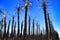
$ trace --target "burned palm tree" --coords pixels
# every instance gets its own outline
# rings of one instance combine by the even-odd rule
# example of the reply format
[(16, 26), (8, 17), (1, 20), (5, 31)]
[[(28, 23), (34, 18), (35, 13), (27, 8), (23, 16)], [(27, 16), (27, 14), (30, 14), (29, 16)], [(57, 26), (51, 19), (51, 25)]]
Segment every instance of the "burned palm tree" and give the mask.
[(30, 37), (30, 19), (31, 20), (29, 15), (29, 22), (28, 20), (29, 24), (29, 29), (28, 27), (29, 31), (28, 30), (29, 33), (28, 33)]
[(46, 40), (49, 40), (48, 33), (48, 26), (47, 19), (46, 8), (46, 4), (44, 0), (43, 1), (43, 8), (45, 20), (46, 30)]
[(14, 17), (13, 15), (12, 21), (12, 25), (11, 29), (10, 40), (13, 40), (13, 31), (14, 21)]
[(25, 9), (25, 16), (24, 27), (24, 35), (27, 35), (27, 13), (28, 9), (27, 11), (28, 7), (27, 3), (26, 2)]
[(16, 23), (15, 21), (14, 28), (13, 39), (16, 40)]
[(18, 29), (17, 36), (18, 40), (20, 40), (20, 15), (19, 17), (20, 13), (20, 7), (18, 3), (17, 13), (18, 11), (17, 16), (18, 14)]
[(22, 35), (23, 23), (23, 22), (22, 20), (21, 27), (21, 35)]
[[(24, 32), (23, 36), (24, 34), (24, 38), (22, 39), (27, 40), (26, 36), (27, 34), (27, 15), (29, 3), (28, 1), (30, 0), (24, 0), (25, 4), (24, 8), (25, 6), (25, 15), (24, 19), (25, 17), (24, 24), (24, 29), (23, 34)], [(30, 5), (31, 7), (31, 2)]]
[(7, 32), (7, 40), (9, 40), (9, 32), (10, 24), (10, 20), (9, 20)]
[(23, 22), (22, 20), (21, 27), (21, 40), (22, 40), (22, 34), (23, 26)]
[(24, 35), (23, 40), (27, 40), (26, 35), (27, 37), (27, 15), (28, 7), (28, 3), (26, 3), (25, 6), (25, 16), (24, 25), (24, 29), (23, 34), (24, 32), (23, 37)]
[(4, 32), (3, 36), (4, 40), (8, 39), (7, 38), (6, 29), (6, 15), (4, 15)]
[(28, 19), (29, 25), (28, 30), (29, 40), (30, 40), (30, 20), (31, 20), (29, 15), (29, 21)]

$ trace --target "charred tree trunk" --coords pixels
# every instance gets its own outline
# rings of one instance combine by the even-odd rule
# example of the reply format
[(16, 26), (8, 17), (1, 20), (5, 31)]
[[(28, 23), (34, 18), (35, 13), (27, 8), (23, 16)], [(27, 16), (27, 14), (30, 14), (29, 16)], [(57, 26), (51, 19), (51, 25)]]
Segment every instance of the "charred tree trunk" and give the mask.
[(17, 35), (17, 39), (20, 40), (20, 5), (18, 3), (17, 13), (18, 11), (17, 15), (18, 15), (17, 19), (18, 17), (18, 30)]
[(28, 27), (29, 31), (28, 30), (29, 33), (28, 33), (30, 37), (30, 16), (29, 17), (29, 29)]
[(11, 30), (10, 39), (13, 40), (13, 31), (14, 21), (14, 17), (13, 15), (12, 21), (12, 25)]
[(17, 16), (18, 14), (18, 34), (17, 34), (19, 37), (20, 33), (20, 15), (19, 17), (20, 13), (20, 6), (18, 4), (17, 12), (18, 10)]
[(7, 32), (7, 40), (9, 40), (9, 32), (10, 24), (10, 20), (9, 20)]
[(49, 40), (48, 33), (48, 27), (47, 18), (46, 14), (47, 16), (46, 11), (46, 6), (45, 1), (43, 1), (43, 5), (44, 15), (45, 19), (46, 31), (46, 35), (47, 35), (46, 39)]
[(6, 16), (4, 16), (4, 34), (6, 34)]
[(25, 16), (24, 27), (24, 33), (23, 31), (24, 35), (23, 33), (24, 37), (24, 38), (22, 39), (27, 40), (26, 36), (27, 34), (27, 14), (28, 8), (28, 4), (26, 4), (25, 7)]
[(30, 20), (31, 20), (29, 15), (29, 22), (28, 20), (29, 24), (28, 32), (29, 36), (29, 40), (30, 40)]
[(16, 23), (15, 21), (14, 28), (14, 40), (16, 40)]
[(23, 26), (23, 22), (22, 20), (21, 27), (21, 40), (22, 40), (22, 34)]
[(23, 26), (23, 22), (22, 20), (21, 27), (21, 35), (22, 37), (22, 32)]
[(3, 40), (6, 40), (7, 37), (6, 32), (6, 15), (4, 15), (4, 29)]

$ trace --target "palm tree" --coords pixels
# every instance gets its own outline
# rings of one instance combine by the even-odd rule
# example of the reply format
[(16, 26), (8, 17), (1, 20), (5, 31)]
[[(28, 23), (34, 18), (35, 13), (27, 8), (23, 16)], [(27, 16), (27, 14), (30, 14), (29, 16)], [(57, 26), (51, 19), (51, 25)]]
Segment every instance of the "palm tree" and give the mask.
[(4, 32), (3, 36), (4, 40), (8, 39), (7, 38), (6, 29), (6, 15), (4, 15)]
[(13, 15), (12, 21), (12, 25), (11, 30), (10, 39), (13, 40), (13, 31), (14, 21), (14, 17)]
[(28, 20), (29, 24), (29, 29), (28, 27), (29, 31), (28, 30), (29, 33), (28, 33), (30, 37), (30, 19), (31, 20), (29, 15), (29, 22)]
[(18, 18), (17, 16), (18, 20), (18, 29), (17, 36), (18, 40), (20, 40), (20, 5), (18, 4), (17, 12)]
[(46, 8), (46, 4), (44, 0), (43, 1), (43, 8), (45, 20), (46, 32), (46, 36), (47, 34), (46, 39), (49, 40), (48, 35), (48, 26), (47, 19)]
[(14, 40), (16, 40), (16, 23), (15, 21), (14, 28), (14, 33), (13, 34)]
[(29, 22), (28, 20), (29, 24), (28, 31), (29, 36), (29, 40), (30, 40), (30, 20), (31, 20), (29, 15)]
[(7, 40), (9, 40), (9, 32), (10, 24), (10, 20), (9, 20), (7, 32)]
[(23, 22), (22, 20), (21, 27), (21, 40), (22, 40), (22, 34), (23, 26)]
[(28, 8), (28, 4), (26, 2), (25, 7), (25, 15), (24, 26), (23, 37), (24, 35), (23, 40), (27, 40), (26, 36), (27, 34), (27, 14)]

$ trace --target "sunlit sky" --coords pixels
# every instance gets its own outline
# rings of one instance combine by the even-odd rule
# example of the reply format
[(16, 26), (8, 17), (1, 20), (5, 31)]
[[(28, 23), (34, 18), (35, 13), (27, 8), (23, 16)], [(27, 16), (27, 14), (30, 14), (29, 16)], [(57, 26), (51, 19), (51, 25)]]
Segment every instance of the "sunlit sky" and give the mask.
[[(60, 30), (59, 32), (60, 26), (59, 28), (60, 24), (60, 0), (46, 0), (47, 10), (48, 14), (49, 13), (51, 21), (52, 21), (54, 28), (58, 33), (60, 36)], [(45, 28), (44, 17), (42, 4), (42, 0), (38, 1), (40, 0), (29, 0), (29, 4), (31, 1), (32, 5), (33, 6), (29, 6), (28, 11), (28, 16), (30, 16), (32, 21), (33, 17), (35, 19), (35, 23), (38, 22), (39, 22), (41, 29), (42, 31), (43, 29), (42, 28), (46, 29)], [(1, 9), (7, 12), (6, 14), (7, 18), (7, 22), (8, 24), (8, 20), (12, 20), (12, 16), (15, 15), (15, 20), (17, 23), (17, 4), (19, 3), (21, 8), (24, 7), (24, 1), (22, 0), (0, 0), (0, 9)], [(20, 19), (21, 23), (23, 19), (24, 21), (24, 10), (21, 10), (20, 13), (20, 17), (21, 15)], [(0, 16), (0, 20), (3, 18), (1, 13)]]

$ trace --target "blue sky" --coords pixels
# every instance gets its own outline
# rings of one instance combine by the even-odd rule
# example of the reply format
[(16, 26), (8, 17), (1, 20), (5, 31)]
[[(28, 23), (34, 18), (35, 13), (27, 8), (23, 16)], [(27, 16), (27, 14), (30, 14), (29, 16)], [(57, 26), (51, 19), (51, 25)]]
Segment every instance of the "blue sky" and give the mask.
[[(47, 11), (50, 15), (50, 18), (52, 21), (54, 28), (58, 33), (60, 36), (60, 30), (59, 32), (60, 26), (59, 28), (60, 24), (60, 0), (46, 0), (47, 7)], [(38, 22), (39, 22), (39, 23), (41, 27), (41, 31), (44, 26), (45, 29), (44, 16), (42, 6), (42, 0), (39, 1), (35, 0), (28, 0), (33, 4), (31, 5), (33, 6), (29, 7), (28, 12), (28, 17), (30, 14), (31, 19), (31, 21), (34, 17), (36, 22), (34, 23)], [(9, 19), (10, 20), (11, 19), (12, 21), (12, 16), (15, 15), (15, 21), (18, 21), (16, 20), (17, 18), (17, 5), (19, 2), (21, 9), (24, 5), (24, 4), (23, 0), (0, 0), (0, 8), (3, 10), (7, 12), (7, 24)], [(20, 19), (22, 19), (20, 21), (24, 20), (24, 11), (22, 10), (20, 12), (20, 17), (21, 15)], [(0, 13), (0, 21), (2, 19), (2, 15)]]

